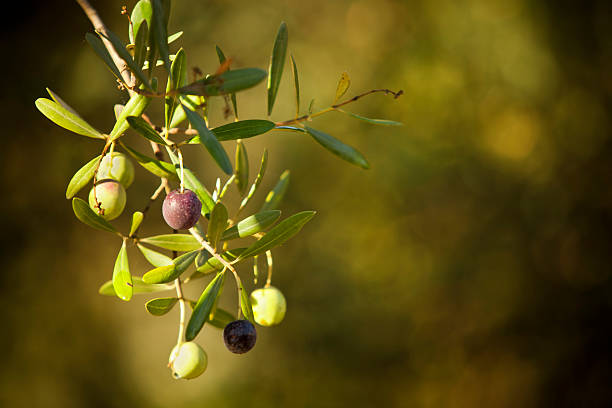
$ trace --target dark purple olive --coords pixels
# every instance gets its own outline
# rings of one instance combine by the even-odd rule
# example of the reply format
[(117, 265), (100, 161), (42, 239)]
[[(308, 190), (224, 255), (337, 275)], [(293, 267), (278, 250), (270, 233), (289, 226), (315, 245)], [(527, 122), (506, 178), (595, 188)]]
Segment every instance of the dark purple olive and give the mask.
[(178, 190), (171, 191), (164, 200), (162, 207), (163, 217), (169, 226), (176, 230), (188, 229), (194, 226), (200, 218), (202, 205), (195, 193), (191, 190), (185, 189), (183, 193)]
[(254, 326), (247, 320), (238, 320), (230, 323), (224, 328), (223, 335), (225, 344), (229, 351), (233, 353), (240, 354), (246, 353), (253, 348), (256, 342), (256, 331)]

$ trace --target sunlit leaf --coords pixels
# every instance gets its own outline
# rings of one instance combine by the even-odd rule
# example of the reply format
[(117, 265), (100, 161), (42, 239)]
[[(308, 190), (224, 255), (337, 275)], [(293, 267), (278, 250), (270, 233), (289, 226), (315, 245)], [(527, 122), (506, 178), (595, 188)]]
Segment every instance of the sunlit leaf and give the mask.
[(122, 77), (111, 56), (110, 55), (103, 42), (100, 38), (90, 33), (85, 33), (86, 40), (90, 45), (96, 54), (100, 57), (107, 67), (116, 78), (121, 79)]
[(76, 110), (69, 105), (57, 94), (49, 88), (47, 87), (46, 89), (49, 94), (53, 100), (65, 109), (67, 110), (76, 116), (80, 117), (80, 116), (76, 111)]
[(240, 295), (240, 305), (242, 313), (251, 323), (255, 324), (255, 322), (251, 304), (248, 293), (247, 293), (242, 284), (241, 280), (238, 279), (238, 283)]
[(168, 41), (167, 39), (168, 44), (170, 44), (174, 42), (178, 39), (183, 35), (183, 31), (180, 31), (176, 33), (168, 36)]
[[(223, 52), (218, 45), (217, 47), (216, 45), (216, 50), (220, 64), (223, 64), (226, 60), (226, 58)], [(238, 117), (237, 104), (236, 96), (235, 93), (230, 94), (230, 95), (234, 111), (234, 114), (236, 118)], [(229, 67), (228, 70), (230, 70)]]
[(86, 186), (93, 177), (95, 170), (97, 164), (100, 159), (100, 156), (97, 156), (82, 167), (76, 172), (70, 181), (66, 191), (66, 198), (71, 199), (75, 195), (85, 186)]
[(190, 234), (164, 234), (140, 239), (140, 243), (148, 244), (162, 248), (175, 251), (192, 251), (200, 248), (201, 244)]
[(149, 263), (156, 267), (171, 265), (173, 264), (171, 258), (167, 256), (156, 251), (150, 249), (139, 244), (136, 244), (138, 248)]
[(245, 68), (227, 71), (219, 75), (212, 75), (204, 79), (194, 82), (183, 87), (178, 90), (181, 94), (191, 95), (212, 96), (218, 96), (237, 92), (248, 89), (253, 87), (265, 79), (267, 74), (266, 71), (256, 68)]
[(129, 301), (132, 297), (133, 293), (133, 286), (132, 279), (129, 268), (126, 246), (126, 241), (124, 240), (123, 242), (115, 263), (112, 280), (115, 292), (119, 298), (125, 301)]
[(167, 145), (166, 141), (141, 117), (137, 116), (128, 116), (126, 119), (130, 127), (147, 139), (156, 143), (164, 145)]
[(282, 244), (299, 232), (306, 223), (317, 213), (313, 211), (304, 211), (293, 215), (282, 221), (269, 231), (260, 239), (241, 253), (239, 259), (244, 259), (264, 252)]
[[(137, 277), (132, 277), (133, 290), (133, 294), (145, 294), (164, 291), (171, 290), (175, 289), (174, 285), (164, 284), (148, 284), (143, 282), (141, 278)], [(106, 296), (116, 296), (115, 289), (114, 291), (112, 280), (109, 280), (102, 285), (99, 289), (99, 293)]]
[(374, 119), (365, 117), (349, 112), (339, 109), (337, 110), (339, 111), (357, 119), (373, 124), (377, 125), (392, 126), (403, 126), (403, 123), (395, 121), (390, 120), (378, 119)]
[(262, 211), (265, 211), (277, 209), (284, 196), (289, 184), (290, 176), (289, 170), (285, 170), (281, 175), (279, 180), (275, 186), (268, 194), (265, 199), (264, 203), (262, 207)]
[(155, 316), (160, 316), (164, 315), (170, 311), (178, 301), (178, 298), (174, 297), (169, 297), (167, 298), (158, 298), (150, 300), (145, 305), (146, 310), (151, 314)]
[(89, 207), (88, 203), (78, 197), (74, 197), (72, 201), (73, 210), (76, 216), (80, 221), (93, 228), (109, 232), (116, 233), (117, 231), (110, 223), (103, 218), (97, 214)]
[(228, 220), (228, 212), (225, 206), (221, 202), (217, 202), (214, 207), (210, 214), (210, 218), (208, 223), (208, 227), (207, 236), (209, 243), (216, 249), (219, 241), (224, 231), (227, 226)]
[(224, 329), (226, 325), (232, 322), (236, 320), (236, 317), (231, 313), (223, 309), (217, 308), (212, 312), (207, 323), (208, 323), (217, 328)]
[(131, 15), (132, 30), (130, 30), (129, 34), (130, 42), (134, 44), (135, 39), (138, 35), (141, 24), (145, 22), (148, 27), (151, 27), (152, 11), (152, 6), (150, 0), (141, 0), (136, 3), (133, 9)]
[(133, 213), (129, 236), (133, 236), (143, 221), (144, 215), (141, 211), (137, 211)]
[(238, 141), (236, 148), (236, 153), (235, 164), (236, 168), (235, 173), (236, 177), (235, 181), (238, 189), (241, 195), (245, 194), (247, 190), (249, 177), (249, 168), (248, 157), (247, 153), (246, 148), (242, 142)]
[(102, 134), (90, 125), (80, 117), (68, 110), (58, 103), (49, 99), (44, 98), (40, 98), (35, 101), (35, 104), (39, 111), (50, 120), (61, 127), (81, 135), (93, 138), (102, 139), (106, 138)]
[(268, 97), (268, 107), (267, 111), (269, 116), (271, 113), (273, 108), (280, 83), (283, 71), (286, 55), (288, 39), (288, 33), (286, 23), (282, 22), (278, 30), (275, 41), (270, 61), (267, 87)]
[(199, 252), (198, 249), (184, 254), (172, 260), (172, 264), (158, 267), (144, 274), (142, 278), (145, 283), (157, 284), (170, 282), (176, 279), (184, 272), (185, 272), (194, 261)]
[(233, 173), (232, 165), (227, 154), (213, 133), (208, 128), (203, 118), (183, 104), (182, 106), (189, 121), (198, 133), (200, 137), (200, 142), (208, 151), (220, 168), (228, 175)]
[(209, 284), (203, 292), (194, 308), (190, 319), (187, 325), (185, 336), (187, 341), (190, 341), (194, 339), (200, 331), (205, 323), (209, 318), (212, 309), (225, 277), (225, 272), (219, 272), (216, 276)]
[(329, 151), (352, 164), (359, 166), (365, 169), (369, 169), (370, 166), (364, 156), (354, 148), (345, 144), (329, 135), (323, 132), (307, 127), (306, 126), (306, 131), (320, 144)]
[[(171, 68), (172, 75), (168, 79), (166, 90), (166, 92), (179, 88), (185, 85), (187, 80), (187, 69), (186, 58), (184, 50), (181, 48), (177, 53), (172, 63)], [(165, 97), (165, 123), (168, 124), (172, 122), (172, 118), (175, 112), (178, 102), (176, 97)]]
[(337, 86), (334, 102), (334, 103), (338, 101), (347, 91), (349, 89), (350, 83), (350, 78), (347, 72), (343, 72)]
[(123, 109), (110, 134), (110, 139), (111, 141), (115, 140), (128, 130), (130, 126), (127, 120), (128, 117), (133, 116), (139, 117), (147, 107), (151, 99), (141, 94), (134, 93)]
[(129, 147), (124, 145), (124, 149), (144, 168), (150, 172), (158, 177), (165, 178), (172, 180), (178, 180), (175, 166), (172, 164), (149, 157), (140, 153), (133, 149)]
[[(207, 274), (211, 272), (223, 270), (224, 266), (219, 260), (212, 256), (209, 252), (205, 250), (201, 250), (196, 258), (195, 263), (197, 273), (202, 274)], [(247, 248), (235, 248), (224, 252), (220, 255), (225, 261), (231, 262), (238, 258), (238, 256)]]
[(242, 238), (253, 235), (264, 230), (273, 224), (280, 217), (281, 213), (279, 210), (272, 210), (270, 211), (264, 211), (257, 213), (242, 220), (233, 226), (224, 231), (221, 238), (223, 240), (230, 240), (238, 238)]
[(294, 84), (296, 100), (296, 116), (299, 115), (300, 107), (300, 94), (299, 79), (297, 67), (294, 58), (292, 54), (290, 57), (292, 69), (294, 80)]
[[(175, 128), (186, 119), (186, 116), (182, 106), (177, 103), (172, 119), (169, 126), (170, 129)], [(204, 102), (202, 97), (195, 95), (187, 95), (181, 98), (182, 103), (188, 106), (193, 110), (196, 111), (199, 109), (199, 105)], [(196, 136), (198, 139), (192, 143), (200, 143), (199, 141), (199, 136)]]

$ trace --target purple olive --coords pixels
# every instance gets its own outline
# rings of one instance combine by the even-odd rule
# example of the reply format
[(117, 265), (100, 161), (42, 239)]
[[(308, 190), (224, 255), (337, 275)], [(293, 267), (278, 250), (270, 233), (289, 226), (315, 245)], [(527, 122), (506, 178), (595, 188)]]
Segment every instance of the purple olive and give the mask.
[(196, 194), (192, 190), (185, 189), (183, 193), (178, 190), (171, 191), (166, 197), (163, 203), (162, 208), (163, 218), (171, 228), (177, 230), (188, 229), (194, 226), (200, 218), (202, 205)]
[(247, 320), (236, 320), (225, 326), (223, 333), (224, 341), (226, 346), (231, 353), (241, 354), (245, 353), (252, 349), (256, 342), (256, 331), (254, 326)]

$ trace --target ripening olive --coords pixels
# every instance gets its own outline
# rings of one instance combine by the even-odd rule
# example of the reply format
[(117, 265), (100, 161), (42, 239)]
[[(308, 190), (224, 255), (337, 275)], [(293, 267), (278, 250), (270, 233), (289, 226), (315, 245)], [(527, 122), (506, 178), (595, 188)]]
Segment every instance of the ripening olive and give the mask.
[(224, 328), (223, 335), (225, 344), (229, 351), (233, 353), (240, 354), (246, 353), (253, 348), (256, 342), (256, 331), (254, 326), (247, 320), (237, 320), (230, 323)]
[(265, 326), (271, 326), (279, 324), (284, 318), (286, 311), (286, 302), (285, 298), (280, 290), (274, 287), (267, 287), (253, 291), (250, 296), (255, 322), (260, 325)]
[[(94, 188), (91, 189), (89, 195), (89, 204), (91, 209), (97, 214), (108, 220), (116, 219), (122, 212), (126, 203), (126, 192), (123, 186), (118, 181), (108, 179), (99, 181)], [(102, 214), (96, 206), (95, 198), (101, 204)], [(94, 189), (95, 187), (95, 197), (94, 199)]]
[(119, 182), (127, 189), (132, 183), (134, 179), (134, 167), (132, 163), (125, 154), (118, 152), (113, 152), (111, 160), (111, 154), (106, 154), (101, 161), (97, 175), (97, 179), (101, 180), (104, 179), (112, 179)]
[(192, 190), (185, 189), (182, 193), (178, 190), (171, 191), (164, 200), (162, 207), (162, 213), (164, 219), (170, 227), (176, 230), (188, 229), (194, 226), (200, 218), (202, 205), (196, 194)]
[(175, 346), (171, 352), (169, 360), (169, 365), (173, 373), (173, 377), (177, 379), (192, 379), (198, 377), (206, 370), (208, 361), (206, 353), (197, 343), (191, 342), (185, 342)]

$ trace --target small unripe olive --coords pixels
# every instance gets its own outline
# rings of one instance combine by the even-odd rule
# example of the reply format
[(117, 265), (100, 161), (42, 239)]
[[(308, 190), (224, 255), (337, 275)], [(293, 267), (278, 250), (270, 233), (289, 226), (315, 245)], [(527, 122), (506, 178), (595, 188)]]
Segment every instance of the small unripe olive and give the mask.
[(175, 346), (171, 352), (169, 360), (169, 365), (173, 373), (173, 377), (177, 379), (192, 379), (198, 377), (206, 370), (208, 361), (206, 352), (196, 343), (192, 342), (186, 342), (176, 346)]
[(194, 226), (200, 218), (202, 205), (196, 194), (192, 190), (185, 189), (183, 193), (178, 190), (171, 191), (164, 200), (162, 207), (162, 213), (164, 219), (170, 227), (176, 230), (188, 229)]
[(246, 353), (253, 348), (256, 342), (256, 331), (254, 326), (247, 320), (238, 320), (230, 323), (224, 328), (223, 335), (225, 344), (229, 351), (233, 353), (240, 354)]
[(258, 289), (252, 292), (250, 296), (255, 322), (260, 325), (265, 326), (272, 326), (280, 323), (283, 319), (286, 313), (286, 301), (281, 291), (274, 287), (265, 287), (267, 288)]
[[(98, 182), (95, 187), (90, 190), (89, 199), (90, 208), (97, 214), (102, 216), (105, 220), (111, 220), (117, 218), (122, 212), (126, 203), (126, 192), (123, 186), (118, 181), (107, 179)], [(100, 203), (103, 213), (101, 214), (96, 205), (95, 198)], [(94, 188), (96, 192), (94, 197)]]
[(113, 152), (111, 160), (111, 154), (106, 154), (101, 161), (97, 176), (98, 180), (107, 179), (112, 179), (119, 182), (127, 189), (132, 183), (134, 179), (134, 167), (132, 163), (125, 154), (118, 152)]

